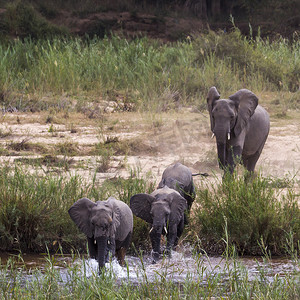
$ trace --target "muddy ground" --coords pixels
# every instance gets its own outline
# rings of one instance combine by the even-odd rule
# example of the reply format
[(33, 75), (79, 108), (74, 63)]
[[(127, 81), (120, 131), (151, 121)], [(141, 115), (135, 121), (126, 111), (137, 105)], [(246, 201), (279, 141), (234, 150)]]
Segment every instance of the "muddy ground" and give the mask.
[[(78, 174), (82, 176), (89, 182), (96, 173), (96, 179), (99, 185), (106, 179), (121, 176), (127, 178), (132, 170), (138, 170), (142, 176), (149, 176), (158, 182), (163, 170), (172, 163), (179, 161), (191, 168), (193, 172), (206, 172), (221, 178), (222, 174), (218, 167), (215, 140), (211, 138), (208, 113), (199, 111), (192, 107), (183, 107), (175, 111), (170, 111), (165, 113), (113, 112), (103, 112), (94, 117), (83, 113), (67, 112), (5, 113), (0, 114), (0, 155), (2, 163), (7, 162), (12, 164), (17, 162), (32, 170), (39, 169), (43, 173), (51, 172), (68, 175)], [(296, 110), (287, 111), (284, 116), (279, 117), (267, 102), (261, 104), (269, 110), (271, 118), (271, 130), (265, 146), (256, 168), (265, 176), (293, 179), (295, 188), (299, 190), (300, 180), (300, 121), (300, 112)], [(197, 177), (195, 181), (211, 180), (214, 176), (207, 179)]]

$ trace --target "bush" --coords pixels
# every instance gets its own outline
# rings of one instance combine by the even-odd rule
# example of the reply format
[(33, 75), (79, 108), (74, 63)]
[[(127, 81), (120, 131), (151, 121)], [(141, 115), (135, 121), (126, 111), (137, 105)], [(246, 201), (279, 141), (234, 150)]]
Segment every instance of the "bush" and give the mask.
[[(118, 199), (128, 204), (131, 196), (137, 193), (148, 192), (152, 191), (154, 185), (151, 181), (140, 178), (139, 173), (132, 171), (131, 177), (127, 179), (119, 178), (105, 181), (101, 187), (97, 186), (94, 179), (91, 183), (87, 183), (77, 176), (73, 176), (68, 179), (62, 176), (56, 177), (52, 175), (40, 176), (37, 172), (32, 174), (28, 171), (25, 171), (17, 166), (13, 168), (7, 166), (0, 169), (0, 250), (7, 251), (18, 250), (24, 252), (44, 252), (48, 249), (52, 252), (57, 251), (61, 245), (65, 252), (69, 252), (72, 248), (81, 252), (86, 252), (86, 238), (73, 223), (68, 214), (68, 210), (74, 202), (83, 197), (88, 197), (94, 201), (105, 200), (110, 196), (114, 196)], [(134, 217), (135, 228), (132, 243), (135, 245), (131, 251), (135, 248), (149, 249), (148, 230), (148, 225), (143, 221)]]
[(8, 5), (4, 17), (4, 27), (6, 32), (12, 35), (20, 37), (22, 39), (26, 37), (31, 37), (35, 39), (43, 39), (60, 35), (66, 35), (68, 31), (64, 28), (61, 28), (57, 26), (50, 23), (37, 12), (32, 5), (29, 4), (24, 1), (15, 1)]
[(191, 219), (191, 229), (199, 240), (199, 247), (210, 253), (220, 253), (224, 252), (226, 248), (235, 247), (239, 254), (260, 255), (264, 254), (265, 249), (274, 255), (283, 255), (286, 251), (286, 241), (292, 233), (292, 241), (295, 246), (300, 239), (300, 209), (297, 201), (295, 192), (289, 187), (287, 194), (280, 193), (275, 190), (268, 179), (259, 176), (251, 182), (247, 184), (243, 178), (227, 178), (221, 183), (198, 189), (197, 199), (199, 205), (194, 208), (194, 215)]

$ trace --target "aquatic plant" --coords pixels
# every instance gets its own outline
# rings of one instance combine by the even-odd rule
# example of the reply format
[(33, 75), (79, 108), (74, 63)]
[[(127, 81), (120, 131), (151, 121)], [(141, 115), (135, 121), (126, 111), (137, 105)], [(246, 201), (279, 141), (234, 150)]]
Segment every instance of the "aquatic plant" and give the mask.
[[(124, 268), (115, 265), (115, 261), (107, 265), (107, 271), (99, 276), (96, 267), (91, 266), (92, 261), (81, 260), (76, 256), (64, 257), (62, 253), (58, 256), (46, 256), (44, 265), (42, 269), (27, 269), (20, 255), (15, 259), (11, 258), (0, 264), (0, 297), (4, 299), (15, 299), (42, 298), (50, 299), (55, 298), (78, 299), (174, 299), (193, 299), (218, 297), (229, 299), (249, 299), (253, 298), (262, 299), (296, 299), (300, 297), (299, 281), (300, 277), (299, 269), (300, 265), (298, 259), (292, 263), (293, 271), (279, 274), (272, 266), (272, 262), (267, 260), (253, 261), (251, 266), (259, 272), (249, 272), (248, 268), (236, 257), (230, 257), (226, 259), (219, 259), (215, 263), (208, 257), (200, 255), (190, 259), (192, 264), (187, 270), (185, 265), (174, 266), (174, 261), (164, 261), (155, 267), (141, 258), (134, 261), (132, 265)], [(139, 269), (140, 276), (136, 275)]]

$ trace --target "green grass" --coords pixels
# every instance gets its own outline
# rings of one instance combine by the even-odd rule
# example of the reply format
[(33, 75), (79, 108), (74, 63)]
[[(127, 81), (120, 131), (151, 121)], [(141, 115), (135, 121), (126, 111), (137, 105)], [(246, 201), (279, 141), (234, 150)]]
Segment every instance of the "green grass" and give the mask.
[(194, 211), (194, 218), (192, 218), (190, 227), (194, 234), (194, 239), (198, 240), (198, 247), (210, 253), (214, 252), (220, 254), (230, 248), (235, 248), (240, 254), (255, 255), (261, 255), (266, 252), (272, 255), (284, 255), (286, 252), (286, 241), (290, 240), (291, 244), (299, 248), (300, 234), (300, 210), (298, 200), (299, 196), (294, 189), (295, 182), (291, 179), (269, 178), (264, 178), (258, 175), (252, 182), (246, 183), (243, 177), (238, 177), (234, 179), (228, 177), (221, 183), (216, 179), (215, 183), (205, 185), (198, 187), (197, 200), (198, 204)]
[[(67, 212), (71, 205), (80, 198), (87, 197), (95, 201), (106, 200), (110, 195), (128, 204), (131, 196), (138, 193), (151, 193), (157, 186), (150, 174), (145, 177), (140, 176), (139, 170), (132, 170), (129, 178), (125, 179), (120, 177), (104, 181), (102, 184), (97, 183), (96, 176), (84, 181), (80, 176), (58, 175), (52, 172), (44, 172), (43, 165), (59, 166), (67, 171), (69, 168), (66, 161), (60, 161), (56, 158), (47, 156), (27, 163), (33, 164), (32, 172), (25, 167), (20, 167), (17, 163), (14, 167), (6, 165), (0, 168), (0, 250), (7, 251), (16, 250), (34, 252), (45, 252), (47, 247), (52, 252), (57, 250), (60, 245), (65, 253), (73, 249), (81, 252), (86, 250), (86, 238), (76, 227), (71, 220)], [(183, 236), (183, 240), (188, 240), (199, 251), (205, 251), (211, 254), (221, 254), (234, 248), (239, 254), (264, 255), (290, 255), (290, 252), (299, 251), (300, 231), (300, 209), (297, 201), (299, 196), (294, 188), (294, 179), (264, 178), (259, 176), (250, 183), (246, 184), (243, 178), (229, 179), (222, 182), (218, 181), (197, 187), (197, 196), (190, 219), (190, 224)], [(134, 217), (133, 247), (129, 251), (134, 254), (135, 249), (150, 250), (150, 246), (147, 223), (138, 218)]]
[(66, 266), (67, 276), (63, 277), (59, 269), (55, 267), (56, 263), (54, 256), (45, 257), (46, 264), (42, 272), (38, 270), (31, 270), (32, 279), (25, 279), (26, 268), (18, 266), (15, 259), (9, 259), (6, 264), (1, 264), (0, 273), (0, 297), (4, 299), (56, 299), (60, 298), (69, 299), (200, 299), (222, 298), (229, 299), (296, 299), (300, 297), (299, 279), (300, 274), (296, 269), (299, 264), (299, 260), (294, 261), (295, 271), (289, 274), (275, 274), (271, 281), (267, 274), (268, 263), (260, 267), (259, 272), (255, 278), (250, 280), (248, 270), (234, 258), (230, 269), (228, 261), (212, 270), (203, 265), (201, 256), (196, 259), (195, 269), (199, 275), (194, 279), (187, 277), (183, 283), (167, 280), (163, 270), (157, 272), (156, 279), (148, 280), (146, 273), (139, 284), (124, 280), (120, 283), (112, 273), (101, 276), (94, 272), (90, 277), (82, 276), (81, 266), (73, 260), (70, 267)]
[[(296, 40), (289, 41), (282, 38), (272, 41), (260, 38), (246, 39), (236, 27), (231, 33), (218, 33), (210, 32), (192, 37), (175, 43), (163, 44), (147, 38), (139, 38), (131, 40), (115, 36), (108, 38), (83, 40), (76, 38), (44, 40), (25, 39), (0, 44), (1, 69), (0, 80), (0, 90), (3, 96), (3, 105), (16, 107), (20, 110), (27, 110), (36, 105), (35, 109), (46, 109), (54, 105), (59, 106), (59, 103), (49, 103), (45, 100), (38, 102), (39, 95), (51, 94), (60, 96), (66, 93), (70, 96), (90, 94), (89, 100), (96, 94), (105, 99), (115, 100), (115, 95), (121, 95), (125, 103), (135, 103), (135, 109), (165, 110), (186, 104), (195, 104), (201, 109), (205, 108), (205, 97), (210, 86), (215, 85), (223, 93), (231, 93), (243, 87), (256, 91), (293, 92), (290, 102), (283, 104), (294, 109), (298, 107), (300, 76), (300, 43)], [(82, 107), (86, 107), (84, 103), (79, 103)], [(71, 106), (71, 102), (63, 104)]]
[[(93, 177), (88, 183), (78, 176), (61, 176), (50, 173), (45, 174), (40, 165), (58, 163), (67, 170), (66, 162), (61, 162), (54, 158), (47, 156), (31, 163), (37, 163), (36, 168), (31, 172), (17, 165), (13, 167), (5, 166), (0, 168), (0, 250), (7, 251), (17, 250), (24, 252), (45, 252), (47, 247), (51, 252), (56, 251), (60, 245), (66, 251), (76, 250), (85, 251), (86, 247), (86, 237), (75, 227), (68, 214), (68, 210), (74, 202), (83, 197), (87, 197), (96, 201), (105, 200), (112, 195), (129, 204), (130, 195), (152, 190), (154, 185), (150, 180), (141, 178), (138, 171), (133, 171), (129, 179), (117, 178), (105, 181), (101, 187), (97, 185)], [(136, 231), (132, 242), (140, 246), (148, 239), (145, 235), (148, 230), (147, 224), (141, 220), (135, 219)], [(145, 232), (141, 237), (138, 232)]]

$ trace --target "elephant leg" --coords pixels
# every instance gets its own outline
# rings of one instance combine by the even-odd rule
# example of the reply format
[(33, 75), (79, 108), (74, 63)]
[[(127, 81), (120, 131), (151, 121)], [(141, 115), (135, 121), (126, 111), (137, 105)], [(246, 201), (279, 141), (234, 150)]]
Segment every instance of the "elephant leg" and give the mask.
[(116, 250), (116, 256), (118, 261), (121, 266), (124, 266), (125, 265), (125, 261), (124, 258), (125, 260), (126, 249), (122, 247), (120, 249)]
[(229, 150), (227, 152), (227, 161), (228, 171), (232, 174), (237, 163), (239, 163), (241, 159), (242, 155), (242, 148), (239, 146), (230, 146)]
[(90, 257), (94, 259), (97, 259), (97, 242), (95, 245), (95, 241), (93, 236), (92, 238), (87, 237), (88, 241), (88, 245), (89, 253)]
[(107, 249), (106, 258), (106, 262), (109, 262), (110, 256), (112, 257), (116, 255), (115, 254), (116, 244), (114, 239), (110, 239), (108, 240)]
[(178, 225), (177, 230), (177, 234), (173, 247), (174, 250), (178, 244), (179, 239), (183, 232), (184, 228), (184, 222), (182, 219)]
[(125, 258), (126, 250), (129, 248), (131, 240), (132, 234), (132, 232), (129, 232), (129, 233), (125, 239), (124, 241), (120, 241), (116, 240), (115, 242), (116, 246), (116, 256), (118, 261), (121, 266), (124, 266), (125, 264)]
[(166, 254), (170, 256), (171, 254), (171, 250), (174, 246), (176, 240), (178, 239), (177, 234), (177, 225), (175, 224), (171, 224), (173, 225), (169, 225), (169, 231), (167, 235), (167, 239)]
[(189, 213), (186, 209), (184, 212), (184, 224), (187, 225), (189, 224)]
[(254, 172), (255, 167), (260, 155), (260, 154), (261, 153), (257, 152), (255, 154), (251, 156), (246, 158), (243, 160), (243, 164), (248, 171), (249, 171), (251, 177)]

